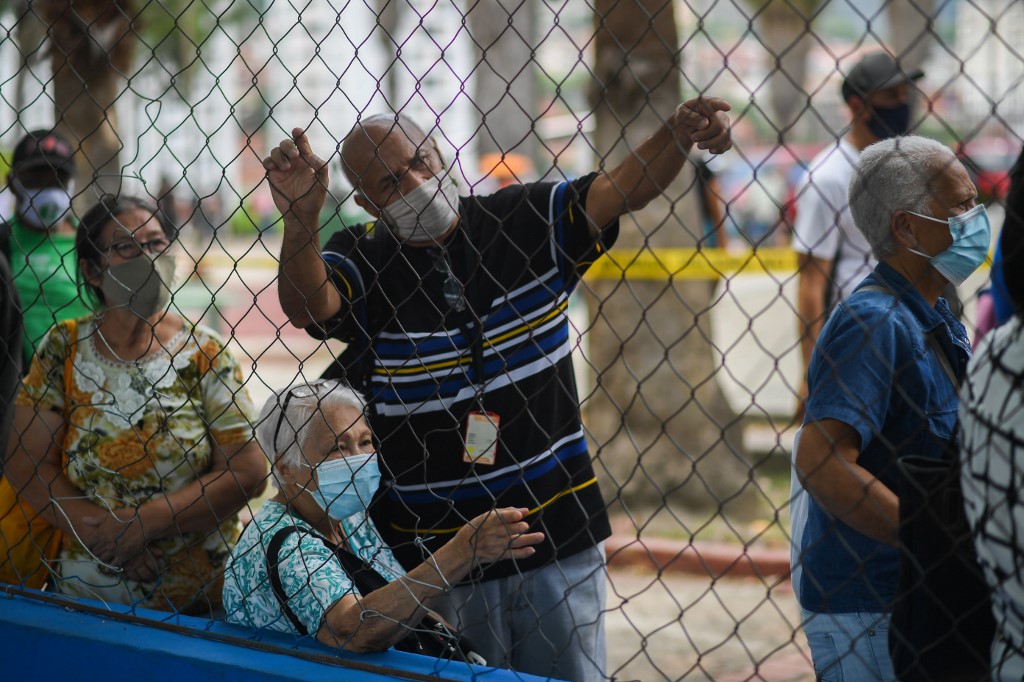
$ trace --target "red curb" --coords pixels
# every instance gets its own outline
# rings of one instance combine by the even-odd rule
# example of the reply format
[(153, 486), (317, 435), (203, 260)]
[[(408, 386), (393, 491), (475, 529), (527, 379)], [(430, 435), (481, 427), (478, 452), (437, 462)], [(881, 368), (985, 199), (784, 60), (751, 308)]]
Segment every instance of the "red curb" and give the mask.
[(613, 534), (605, 543), (608, 566), (622, 568), (637, 568), (665, 572), (683, 572), (715, 578), (726, 577), (754, 577), (763, 578), (769, 576), (788, 578), (790, 570), (790, 555), (788, 550), (762, 549), (727, 543), (703, 542), (694, 543), (660, 538), (640, 538)]

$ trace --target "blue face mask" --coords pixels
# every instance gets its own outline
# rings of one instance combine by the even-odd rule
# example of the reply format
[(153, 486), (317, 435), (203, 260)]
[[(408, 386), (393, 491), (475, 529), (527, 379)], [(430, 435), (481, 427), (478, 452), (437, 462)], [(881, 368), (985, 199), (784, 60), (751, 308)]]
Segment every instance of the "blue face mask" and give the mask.
[(334, 520), (339, 521), (366, 509), (378, 489), (381, 477), (376, 452), (346, 457), (322, 463), (315, 468), (318, 482), (318, 489), (308, 491), (321, 508)]
[(910, 129), (910, 104), (905, 104), (889, 108), (873, 108), (871, 117), (867, 123), (867, 127), (874, 136), (880, 140), (887, 139), (896, 136), (903, 135)]
[(991, 239), (990, 221), (984, 205), (980, 204), (961, 214), (952, 216), (947, 220), (942, 220), (929, 216), (908, 212), (922, 218), (947, 225), (954, 242), (945, 250), (934, 257), (913, 249), (908, 249), (913, 253), (929, 259), (932, 266), (946, 279), (955, 286), (960, 286), (974, 272), (981, 266), (987, 256)]

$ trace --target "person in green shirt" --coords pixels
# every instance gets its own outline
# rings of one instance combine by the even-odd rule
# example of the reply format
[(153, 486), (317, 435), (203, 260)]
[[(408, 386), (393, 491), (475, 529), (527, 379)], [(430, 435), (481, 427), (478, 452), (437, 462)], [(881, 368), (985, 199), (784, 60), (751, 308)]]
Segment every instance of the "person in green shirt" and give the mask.
[(92, 312), (79, 293), (77, 260), (75, 254), (75, 226), (70, 211), (75, 167), (72, 146), (52, 130), (35, 130), (21, 139), (14, 150), (8, 184), (15, 198), (15, 214), (3, 227), (0, 242), (10, 262), (13, 282), (21, 301), (24, 333), (24, 367), (28, 367), (36, 346), (51, 326), (61, 321), (86, 315)]

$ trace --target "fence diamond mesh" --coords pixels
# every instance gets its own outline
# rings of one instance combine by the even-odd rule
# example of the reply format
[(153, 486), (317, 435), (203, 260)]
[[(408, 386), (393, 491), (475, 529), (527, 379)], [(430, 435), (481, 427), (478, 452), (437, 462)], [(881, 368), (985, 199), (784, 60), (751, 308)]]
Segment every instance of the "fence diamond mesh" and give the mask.
[[(910, 588), (932, 588), (915, 546), (898, 456), (922, 454), (947, 463), (970, 346), (1013, 313), (989, 262), (961, 278), (911, 279), (950, 243), (934, 241), (941, 222), (984, 203), (994, 238), (1015, 220), (1010, 171), (1021, 149), (1024, 7), (1008, 0), (682, 0), (442, 0), (285, 3), (272, 0), (30, 0), (0, 4), (0, 160), (8, 182), (0, 197), (3, 297), (0, 438), (8, 444), (0, 489), (1, 577), (9, 590), (126, 605), (158, 623), (169, 611), (310, 638), (337, 650), (409, 649), (561, 679), (810, 679), (887, 647), (888, 619)], [(1015, 387), (992, 418), (973, 383), (970, 461), (963, 490), (989, 584), (1009, 581), (999, 557), (1021, 539), (988, 521), (1005, 496), (1015, 436), (999, 430)], [(855, 200), (846, 188), (865, 147), (904, 131), (939, 141), (946, 151), (891, 150), (903, 169)], [(933, 327), (908, 333), (895, 306), (876, 321), (849, 299), (882, 255), (882, 279), (859, 296), (894, 299), (892, 269)], [(964, 520), (931, 524), (939, 545), (956, 554), (985, 592)], [(1006, 326), (978, 359), (1017, 377)], [(920, 635), (900, 630), (896, 666), (927, 663)], [(950, 604), (946, 632), (965, 633), (972, 621)], [(841, 663), (823, 658), (815, 642), (829, 635)], [(863, 628), (830, 618), (854, 614), (877, 617)], [(1010, 464), (989, 476), (986, 447)], [(936, 352), (926, 333), (948, 331)], [(840, 342), (845, 317), (858, 338)], [(996, 612), (1013, 612), (997, 588)]]

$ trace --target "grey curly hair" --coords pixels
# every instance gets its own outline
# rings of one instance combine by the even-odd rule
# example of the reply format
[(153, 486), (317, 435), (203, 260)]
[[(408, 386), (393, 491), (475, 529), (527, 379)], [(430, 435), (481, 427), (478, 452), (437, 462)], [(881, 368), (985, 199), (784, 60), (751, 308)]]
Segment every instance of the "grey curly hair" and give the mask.
[(897, 136), (873, 144), (864, 149), (860, 156), (849, 186), (849, 204), (854, 221), (868, 242), (876, 259), (883, 259), (895, 254), (896, 246), (891, 227), (892, 216), (899, 209), (927, 215), (931, 213), (931, 202), (935, 197), (935, 183), (951, 165), (960, 163), (951, 149), (938, 141), (919, 136)]
[(304, 461), (302, 452), (309, 435), (309, 426), (314, 415), (326, 408), (337, 406), (349, 406), (364, 412), (366, 408), (366, 401), (360, 393), (342, 381), (327, 380), (308, 383), (298, 383), (270, 397), (261, 410), (255, 431), (257, 440), (271, 464), (275, 474), (283, 467), (297, 467)]

